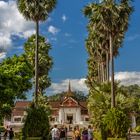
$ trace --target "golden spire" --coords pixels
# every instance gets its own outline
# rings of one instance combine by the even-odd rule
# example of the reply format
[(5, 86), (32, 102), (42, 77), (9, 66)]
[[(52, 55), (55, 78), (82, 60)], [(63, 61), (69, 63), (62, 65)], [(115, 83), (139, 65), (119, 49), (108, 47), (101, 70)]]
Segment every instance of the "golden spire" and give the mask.
[(71, 88), (70, 79), (69, 81), (68, 88), (67, 95), (66, 93), (67, 97), (72, 97), (73, 95), (72, 90), (71, 92)]
[(68, 91), (69, 94), (71, 91), (71, 86), (70, 81), (69, 79)]

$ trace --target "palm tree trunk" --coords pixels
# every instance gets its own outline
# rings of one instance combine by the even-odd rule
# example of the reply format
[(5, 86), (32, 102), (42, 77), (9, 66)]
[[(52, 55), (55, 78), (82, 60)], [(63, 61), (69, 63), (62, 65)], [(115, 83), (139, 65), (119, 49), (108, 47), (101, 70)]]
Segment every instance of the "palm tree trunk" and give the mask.
[(106, 53), (106, 71), (107, 81), (109, 84), (109, 55), (107, 51)]
[(39, 35), (39, 23), (40, 22), (36, 21), (36, 42), (35, 55), (35, 104), (37, 107), (38, 103), (38, 49), (39, 43), (38, 39)]
[(110, 43), (110, 65), (111, 79), (111, 106), (112, 108), (115, 107), (115, 98), (114, 85), (114, 64), (113, 51), (112, 37), (111, 33), (109, 37)]
[(108, 81), (107, 80), (107, 67), (104, 61), (104, 68), (103, 66), (104, 72), (104, 82)]
[(100, 82), (100, 65), (98, 61), (98, 82)]
[(102, 71), (102, 82), (106, 81), (105, 80), (104, 69), (105, 71), (104, 67), (104, 63), (102, 61), (101, 65)]

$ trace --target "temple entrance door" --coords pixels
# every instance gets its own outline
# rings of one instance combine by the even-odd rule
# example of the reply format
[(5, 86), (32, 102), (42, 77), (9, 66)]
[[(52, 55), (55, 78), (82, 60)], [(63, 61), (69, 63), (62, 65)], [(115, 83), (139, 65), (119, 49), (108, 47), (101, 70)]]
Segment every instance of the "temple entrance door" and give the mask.
[(68, 114), (67, 116), (67, 120), (69, 124), (72, 124), (73, 122), (73, 114)]

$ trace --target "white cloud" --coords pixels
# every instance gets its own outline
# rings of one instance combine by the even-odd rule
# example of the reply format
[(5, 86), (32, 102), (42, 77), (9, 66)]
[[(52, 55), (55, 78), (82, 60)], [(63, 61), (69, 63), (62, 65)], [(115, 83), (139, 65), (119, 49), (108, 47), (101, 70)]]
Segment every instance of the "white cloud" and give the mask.
[(120, 81), (121, 83), (121, 84), (125, 85), (129, 85), (136, 84), (140, 85), (140, 72), (117, 72), (115, 75), (115, 79)]
[(128, 41), (133, 41), (139, 38), (140, 38), (140, 34), (136, 34), (132, 36), (129, 36), (125, 39)]
[(68, 33), (65, 33), (64, 36), (69, 37), (72, 35)]
[[(60, 93), (64, 91), (67, 91), (68, 89), (69, 80), (70, 80), (71, 84), (71, 87), (72, 91), (82, 91), (84, 93), (88, 93), (88, 89), (85, 83), (85, 78), (79, 78), (81, 79), (67, 79), (60, 81), (62, 82), (56, 83), (52, 83), (51, 87), (47, 90), (48, 95), (49, 94), (53, 94)], [(140, 72), (119, 72), (115, 73), (115, 80), (116, 80), (120, 81), (122, 85), (131, 85), (136, 84), (140, 85)]]
[(48, 27), (48, 32), (52, 33), (54, 35), (59, 32), (59, 31), (60, 30), (55, 27), (51, 25)]
[(2, 52), (1, 54), (0, 52), (0, 61), (2, 61), (6, 56), (6, 52)]
[(62, 20), (64, 23), (67, 19), (68, 18), (64, 15), (62, 15)]
[(12, 0), (8, 0), (10, 1), (5, 2), (7, 1), (0, 1), (0, 37), (2, 41), (2, 38), (6, 38), (5, 39), (4, 43), (6, 47), (7, 44), (7, 47), (11, 46), (12, 42), (11, 36), (14, 35), (16, 35), (23, 38), (26, 38), (33, 33), (34, 26), (33, 22), (27, 21), (23, 18), (23, 17), (19, 12), (17, 8), (16, 1)]
[(35, 30), (33, 28), (32, 30), (28, 30), (24, 32), (16, 33), (13, 34), (16, 35), (22, 38), (26, 38), (25, 39), (29, 37), (34, 34), (35, 34)]
[(57, 93), (61, 93), (63, 91), (67, 91), (68, 89), (69, 80), (70, 80), (71, 86), (71, 90), (74, 91), (82, 91), (84, 93), (88, 93), (88, 90), (85, 83), (85, 78), (80, 78), (82, 79), (67, 79), (63, 80), (59, 83), (52, 83), (51, 87), (47, 90), (49, 90), (49, 93), (53, 94)]
[(9, 49), (10, 45), (11, 47), (12, 41), (9, 34), (0, 33), (0, 49), (5, 51), (5, 49), (6, 51), (8, 47)]

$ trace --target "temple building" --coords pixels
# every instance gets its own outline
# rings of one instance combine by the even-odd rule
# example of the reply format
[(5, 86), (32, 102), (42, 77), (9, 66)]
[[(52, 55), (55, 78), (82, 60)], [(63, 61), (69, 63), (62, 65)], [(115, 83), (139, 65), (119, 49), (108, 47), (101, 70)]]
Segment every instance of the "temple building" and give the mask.
[[(74, 92), (71, 91), (71, 86), (69, 81), (68, 91), (64, 94), (64, 97), (60, 100), (62, 101), (49, 101), (49, 103), (51, 107), (51, 111), (52, 113), (50, 117), (50, 121), (51, 125), (56, 124), (88, 124), (89, 118), (86, 101), (79, 101), (74, 98)], [(10, 120), (5, 120), (4, 123), (5, 126), (10, 126), (18, 129), (22, 127), (24, 123), (24, 121), (27, 115), (26, 109), (30, 106), (31, 102), (29, 101), (18, 101), (15, 103), (15, 107), (13, 108)]]
[(75, 99), (74, 98), (74, 94), (71, 90), (71, 87), (69, 82), (68, 92), (67, 90), (67, 92), (63, 98), (63, 100), (62, 101), (54, 102), (50, 102), (50, 104), (52, 108), (51, 122), (54, 123), (63, 124), (67, 123), (68, 124), (81, 124), (88, 123), (89, 117), (87, 107), (87, 105), (85, 101), (78, 101)]

